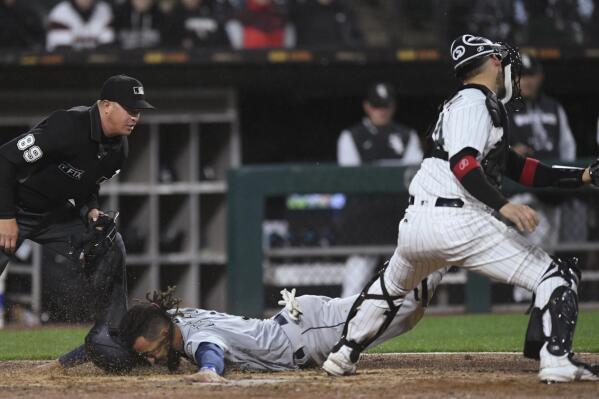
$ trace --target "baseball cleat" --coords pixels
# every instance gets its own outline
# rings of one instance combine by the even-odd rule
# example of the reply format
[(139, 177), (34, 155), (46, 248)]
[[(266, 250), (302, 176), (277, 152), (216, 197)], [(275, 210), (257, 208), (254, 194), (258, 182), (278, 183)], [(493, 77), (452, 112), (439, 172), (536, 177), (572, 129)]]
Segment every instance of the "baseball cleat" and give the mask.
[[(553, 356), (546, 352), (545, 355), (551, 357), (545, 362), (542, 355), (541, 366), (538, 376), (541, 381), (547, 383), (559, 383), (577, 381), (599, 381), (599, 366), (595, 365), (592, 366), (582, 362), (572, 359), (573, 353), (560, 356)], [(545, 346), (542, 351), (546, 351)]]
[(324, 363), (322, 367), (329, 375), (334, 376), (345, 376), (352, 375), (356, 373), (356, 367), (355, 363), (351, 362), (348, 351), (343, 349), (350, 349), (343, 346), (339, 351), (329, 354), (328, 358)]

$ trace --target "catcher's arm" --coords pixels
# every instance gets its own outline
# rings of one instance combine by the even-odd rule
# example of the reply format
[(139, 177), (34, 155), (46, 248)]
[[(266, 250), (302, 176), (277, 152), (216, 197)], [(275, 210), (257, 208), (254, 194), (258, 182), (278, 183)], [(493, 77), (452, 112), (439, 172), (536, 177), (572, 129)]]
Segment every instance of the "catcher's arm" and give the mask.
[(527, 157), (523, 157), (511, 149), (508, 154), (506, 175), (513, 180), (525, 186), (532, 187), (576, 188), (586, 184), (591, 184), (599, 188), (599, 159), (592, 163), (589, 167), (585, 168), (544, 164), (533, 158)]

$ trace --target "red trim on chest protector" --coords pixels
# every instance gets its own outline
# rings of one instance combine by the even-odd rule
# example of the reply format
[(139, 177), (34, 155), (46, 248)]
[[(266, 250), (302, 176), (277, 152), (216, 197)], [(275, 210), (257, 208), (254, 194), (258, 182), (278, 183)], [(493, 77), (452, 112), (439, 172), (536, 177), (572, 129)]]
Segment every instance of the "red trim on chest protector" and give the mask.
[(478, 162), (474, 156), (470, 155), (465, 155), (455, 164), (452, 170), (455, 176), (461, 181), (468, 173), (474, 169), (478, 168), (480, 166)]
[(538, 160), (531, 158), (526, 158), (525, 163), (518, 181), (525, 186), (533, 186), (534, 179), (537, 168), (539, 164)]

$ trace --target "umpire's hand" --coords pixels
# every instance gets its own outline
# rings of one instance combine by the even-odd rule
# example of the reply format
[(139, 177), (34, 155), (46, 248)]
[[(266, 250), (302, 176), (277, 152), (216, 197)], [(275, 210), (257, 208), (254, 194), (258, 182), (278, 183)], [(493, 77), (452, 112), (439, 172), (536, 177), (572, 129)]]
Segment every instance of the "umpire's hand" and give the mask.
[(13, 219), (0, 219), (0, 250), (3, 250), (5, 253), (10, 254), (14, 253), (16, 249), (19, 231), (16, 219), (12, 218)]
[(94, 208), (90, 210), (89, 211), (87, 215), (87, 216), (90, 221), (97, 221), (99, 217), (103, 214), (103, 212), (96, 208)]

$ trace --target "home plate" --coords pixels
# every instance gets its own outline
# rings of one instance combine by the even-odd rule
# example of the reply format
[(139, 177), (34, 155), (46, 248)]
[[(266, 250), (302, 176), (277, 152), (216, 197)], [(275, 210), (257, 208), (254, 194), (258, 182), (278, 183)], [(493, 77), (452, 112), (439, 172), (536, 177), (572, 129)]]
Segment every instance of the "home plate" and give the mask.
[(259, 385), (278, 384), (285, 382), (291, 381), (293, 379), (284, 379), (280, 378), (274, 379), (249, 379), (231, 380), (225, 385), (240, 386), (255, 386)]

